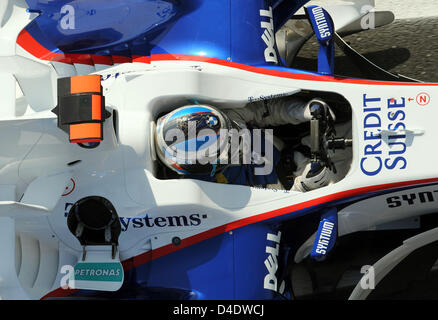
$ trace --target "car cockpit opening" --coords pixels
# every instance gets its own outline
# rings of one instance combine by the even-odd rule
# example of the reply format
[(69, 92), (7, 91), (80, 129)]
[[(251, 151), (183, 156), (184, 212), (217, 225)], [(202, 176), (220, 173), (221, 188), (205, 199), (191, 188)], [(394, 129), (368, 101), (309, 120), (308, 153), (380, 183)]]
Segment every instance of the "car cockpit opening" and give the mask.
[(156, 114), (151, 125), (151, 152), (154, 165), (153, 175), (160, 180), (178, 179), (191, 179), (223, 184), (238, 185), (261, 188), (287, 190), (305, 192), (328, 186), (343, 179), (351, 169), (352, 155), (352, 113), (350, 103), (340, 94), (329, 92), (303, 90), (292, 95), (271, 97), (265, 99), (251, 100), (244, 105), (220, 104), (204, 99), (201, 103), (194, 99), (183, 99), (172, 108), (166, 108), (167, 112)]

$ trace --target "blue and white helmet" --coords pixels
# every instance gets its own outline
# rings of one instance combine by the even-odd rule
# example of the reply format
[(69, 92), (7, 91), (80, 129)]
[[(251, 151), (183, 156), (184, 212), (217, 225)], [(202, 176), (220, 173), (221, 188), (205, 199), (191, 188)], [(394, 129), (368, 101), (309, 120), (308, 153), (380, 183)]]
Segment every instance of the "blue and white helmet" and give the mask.
[(233, 123), (224, 113), (213, 107), (206, 105), (188, 105), (177, 109), (166, 115), (158, 119), (157, 124), (155, 138), (155, 146), (159, 159), (169, 168), (182, 175), (191, 174), (213, 174), (221, 170), (227, 165), (229, 157), (229, 150), (228, 145), (230, 131), (233, 127)]

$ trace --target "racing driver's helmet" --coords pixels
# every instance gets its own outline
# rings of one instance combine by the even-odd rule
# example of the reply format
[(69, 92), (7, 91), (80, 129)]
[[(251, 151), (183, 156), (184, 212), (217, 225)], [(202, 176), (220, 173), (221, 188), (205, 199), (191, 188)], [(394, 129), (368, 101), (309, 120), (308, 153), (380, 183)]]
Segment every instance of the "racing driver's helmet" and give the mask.
[(231, 129), (238, 127), (225, 114), (212, 106), (204, 105), (188, 105), (179, 108), (159, 118), (157, 121), (155, 136), (155, 146), (156, 152), (159, 158), (167, 167), (181, 175), (197, 174), (202, 175), (210, 174), (212, 176), (216, 173), (224, 169), (230, 161), (229, 144)]

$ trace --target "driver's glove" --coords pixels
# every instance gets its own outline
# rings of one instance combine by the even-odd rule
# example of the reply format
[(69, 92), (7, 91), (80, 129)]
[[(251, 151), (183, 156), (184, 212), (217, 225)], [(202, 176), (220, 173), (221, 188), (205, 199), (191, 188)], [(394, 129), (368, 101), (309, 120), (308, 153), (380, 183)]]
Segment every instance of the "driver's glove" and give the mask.
[(291, 190), (295, 191), (304, 192), (314, 190), (318, 188), (326, 186), (332, 182), (334, 177), (334, 173), (329, 168), (319, 161), (315, 161), (307, 164), (302, 174), (294, 179), (294, 184)]

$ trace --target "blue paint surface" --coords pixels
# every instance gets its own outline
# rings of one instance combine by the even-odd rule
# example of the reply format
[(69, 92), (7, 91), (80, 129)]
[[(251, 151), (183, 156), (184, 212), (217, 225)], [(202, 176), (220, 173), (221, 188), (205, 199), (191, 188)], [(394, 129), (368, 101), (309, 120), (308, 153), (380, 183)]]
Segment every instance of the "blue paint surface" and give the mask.
[(273, 2), (266, 0), (93, 0), (60, 0), (54, 1), (26, 0), (31, 11), (40, 12), (40, 16), (25, 28), (42, 46), (53, 52), (76, 53), (131, 57), (155, 54), (179, 54), (209, 57), (251, 65), (267, 66), (276, 64), (265, 60), (266, 45), (262, 38), (264, 30), (260, 25), (264, 18), (260, 16), (260, 10), (273, 9), (274, 28), (278, 29), (306, 0), (278, 0)]

